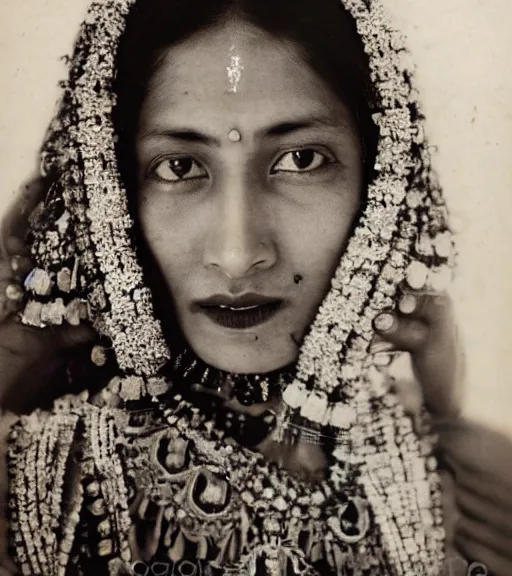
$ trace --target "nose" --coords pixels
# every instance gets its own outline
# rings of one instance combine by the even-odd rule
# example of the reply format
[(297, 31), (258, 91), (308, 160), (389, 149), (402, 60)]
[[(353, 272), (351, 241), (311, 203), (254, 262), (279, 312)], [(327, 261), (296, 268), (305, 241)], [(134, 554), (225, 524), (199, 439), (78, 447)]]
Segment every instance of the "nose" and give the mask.
[(271, 268), (277, 260), (277, 251), (273, 236), (271, 220), (264, 204), (264, 199), (252, 185), (240, 178), (223, 185), (222, 188), (212, 193), (211, 206), (211, 217), (206, 238), (204, 254), (204, 266), (216, 268), (230, 279), (241, 279), (261, 270)]

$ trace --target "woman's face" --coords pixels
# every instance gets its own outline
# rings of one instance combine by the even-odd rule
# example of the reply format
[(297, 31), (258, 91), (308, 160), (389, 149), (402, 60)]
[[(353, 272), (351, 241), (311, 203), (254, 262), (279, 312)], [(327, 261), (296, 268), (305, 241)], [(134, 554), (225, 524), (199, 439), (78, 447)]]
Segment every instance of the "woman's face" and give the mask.
[(294, 48), (252, 27), (232, 23), (192, 38), (166, 52), (152, 78), (142, 108), (136, 147), (139, 169), (139, 213), (143, 233), (167, 284), (182, 330), (189, 344), (202, 360), (222, 370), (240, 373), (269, 372), (297, 360), (300, 342), (327, 292), (361, 202), (362, 164), (360, 138), (347, 108), (302, 60)]

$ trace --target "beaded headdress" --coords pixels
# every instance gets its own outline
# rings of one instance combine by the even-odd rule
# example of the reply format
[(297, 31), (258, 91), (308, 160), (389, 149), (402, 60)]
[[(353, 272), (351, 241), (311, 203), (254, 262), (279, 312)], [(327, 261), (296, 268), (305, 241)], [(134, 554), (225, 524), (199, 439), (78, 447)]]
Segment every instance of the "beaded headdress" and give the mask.
[[(372, 119), (380, 131), (374, 177), (368, 188), (365, 206), (332, 281), (331, 286), (302, 345), (294, 377), (285, 387), (279, 426), (281, 432), (297, 417), (328, 429), (337, 442), (331, 474), (336, 484), (343, 485), (347, 463), (362, 468), (360, 479), (373, 506), (390, 559), (406, 575), (418, 564), (440, 567), (443, 540), (439, 485), (428, 435), (418, 440), (399, 400), (385, 387), (385, 370), (368, 349), (374, 336), (373, 322), (379, 313), (394, 307), (398, 288), (406, 278), (412, 287), (443, 290), (450, 280), (454, 246), (447, 225), (447, 210), (431, 167), (420, 109), (401, 37), (388, 25), (380, 0), (342, 0), (342, 5), (352, 15), (368, 56), (378, 105)], [(32, 254), (37, 266), (25, 281), (29, 295), (23, 313), (23, 321), (35, 327), (91, 320), (98, 333), (111, 341), (119, 373), (133, 397), (161, 394), (167, 386), (159, 371), (172, 357), (152, 305), (152, 296), (138, 261), (127, 197), (119, 173), (112, 111), (116, 101), (113, 92), (117, 50), (133, 0), (92, 0), (76, 46), (68, 79), (64, 84), (60, 111), (50, 128), (42, 153), (42, 174), (53, 182), (47, 195), (30, 219)], [(396, 494), (398, 475), (400, 479), (400, 494)]]

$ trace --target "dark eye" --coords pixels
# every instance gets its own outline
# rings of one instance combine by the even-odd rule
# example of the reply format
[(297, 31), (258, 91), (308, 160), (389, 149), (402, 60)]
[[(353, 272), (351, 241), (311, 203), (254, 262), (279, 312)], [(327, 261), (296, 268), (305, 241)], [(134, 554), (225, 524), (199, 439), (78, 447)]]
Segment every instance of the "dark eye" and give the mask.
[(169, 182), (175, 182), (197, 178), (206, 177), (207, 173), (205, 169), (191, 157), (181, 157), (179, 158), (168, 158), (162, 161), (154, 167), (153, 172), (159, 179)]
[(312, 149), (304, 149), (289, 152), (283, 155), (272, 168), (272, 172), (307, 172), (312, 171), (320, 167), (329, 162), (329, 159), (324, 154)]

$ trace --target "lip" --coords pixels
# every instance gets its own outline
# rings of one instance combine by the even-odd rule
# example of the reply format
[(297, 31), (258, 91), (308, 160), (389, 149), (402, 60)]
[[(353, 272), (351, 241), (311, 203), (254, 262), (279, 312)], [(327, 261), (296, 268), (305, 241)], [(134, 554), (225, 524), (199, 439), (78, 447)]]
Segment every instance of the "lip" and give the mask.
[(213, 322), (224, 327), (241, 330), (251, 328), (266, 322), (276, 315), (283, 306), (285, 302), (281, 299), (253, 293), (247, 293), (238, 297), (234, 297), (227, 295), (214, 295), (206, 299), (195, 301), (194, 306), (197, 310), (209, 317)]

